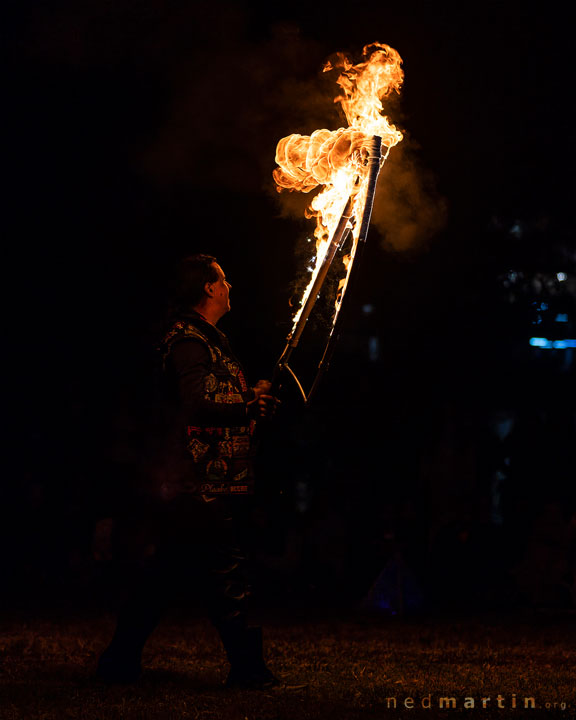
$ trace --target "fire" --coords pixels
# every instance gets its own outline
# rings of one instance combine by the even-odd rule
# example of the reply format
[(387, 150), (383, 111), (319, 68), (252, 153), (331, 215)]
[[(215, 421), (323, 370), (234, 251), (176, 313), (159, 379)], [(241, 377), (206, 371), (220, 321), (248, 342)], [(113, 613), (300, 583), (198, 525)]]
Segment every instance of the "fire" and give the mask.
[[(364, 62), (354, 65), (343, 53), (337, 53), (334, 59), (326, 63), (324, 71), (338, 70), (337, 82), (342, 92), (333, 100), (341, 105), (349, 126), (335, 130), (320, 129), (307, 136), (294, 134), (279, 140), (276, 151), (276, 162), (278, 166), (272, 173), (278, 192), (287, 191), (309, 192), (322, 185), (322, 190), (314, 197), (306, 213), (307, 217), (316, 218), (316, 259), (309, 284), (300, 302), (300, 309), (293, 318), (295, 326), (315, 280), (343, 210), (350, 197), (353, 202), (353, 216), (360, 217), (365, 202), (367, 186), (367, 165), (368, 147), (374, 136), (379, 136), (385, 149), (384, 159), (390, 148), (402, 141), (402, 133), (390, 123), (385, 115), (382, 100), (399, 91), (403, 82), (402, 59), (396, 50), (384, 44), (374, 43), (363, 48)], [(353, 243), (351, 253), (343, 260), (346, 268), (353, 259), (359, 228), (357, 223), (352, 227)]]

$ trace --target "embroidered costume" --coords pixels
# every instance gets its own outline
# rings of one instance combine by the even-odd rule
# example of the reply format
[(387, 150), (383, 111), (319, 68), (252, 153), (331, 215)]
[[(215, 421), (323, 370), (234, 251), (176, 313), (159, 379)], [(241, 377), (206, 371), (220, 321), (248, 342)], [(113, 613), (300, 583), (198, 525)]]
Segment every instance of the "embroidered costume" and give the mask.
[(249, 494), (253, 492), (254, 420), (249, 417), (247, 404), (255, 395), (248, 387), (242, 367), (233, 354), (226, 336), (196, 313), (191, 313), (173, 323), (160, 348), (169, 392), (175, 405), (176, 426), (172, 431), (181, 449), (171, 447), (170, 452), (181, 460), (172, 474), (170, 492), (209, 495)]

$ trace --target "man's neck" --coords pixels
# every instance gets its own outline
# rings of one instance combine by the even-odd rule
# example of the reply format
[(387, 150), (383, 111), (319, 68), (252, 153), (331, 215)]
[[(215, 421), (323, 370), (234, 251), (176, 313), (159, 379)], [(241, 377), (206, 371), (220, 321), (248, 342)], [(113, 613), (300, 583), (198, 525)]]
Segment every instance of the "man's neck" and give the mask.
[(215, 327), (221, 316), (215, 313), (210, 311), (210, 309), (204, 307), (200, 308), (194, 307), (194, 311), (204, 320)]

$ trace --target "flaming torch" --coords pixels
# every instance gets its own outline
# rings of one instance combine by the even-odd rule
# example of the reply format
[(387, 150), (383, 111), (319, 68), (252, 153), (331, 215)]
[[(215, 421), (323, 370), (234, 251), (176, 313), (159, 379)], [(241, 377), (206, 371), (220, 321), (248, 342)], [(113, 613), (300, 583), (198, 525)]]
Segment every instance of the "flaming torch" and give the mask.
[[(307, 136), (294, 134), (279, 140), (276, 152), (277, 168), (272, 173), (278, 192), (291, 191), (309, 192), (321, 185), (321, 190), (313, 199), (305, 215), (315, 219), (316, 257), (310, 281), (301, 298), (285, 348), (276, 365), (274, 373), (275, 383), (283, 371), (287, 371), (294, 379), (307, 405), (310, 401), (328, 364), (338, 335), (337, 331), (344, 295), (350, 283), (353, 265), (359, 266), (358, 261), (366, 241), (379, 172), (391, 148), (402, 140), (402, 133), (394, 127), (383, 113), (382, 100), (399, 91), (403, 81), (402, 60), (397, 51), (384, 44), (374, 43), (363, 48), (364, 61), (355, 65), (341, 52), (324, 66), (324, 71), (337, 70), (339, 74), (336, 81), (342, 91), (334, 100), (341, 105), (349, 125), (334, 131), (320, 129)], [(343, 258), (344, 275), (339, 285), (329, 339), (310, 391), (306, 394), (299, 380), (288, 364), (291, 354), (296, 347), (335, 257), (351, 233), (351, 251)]]

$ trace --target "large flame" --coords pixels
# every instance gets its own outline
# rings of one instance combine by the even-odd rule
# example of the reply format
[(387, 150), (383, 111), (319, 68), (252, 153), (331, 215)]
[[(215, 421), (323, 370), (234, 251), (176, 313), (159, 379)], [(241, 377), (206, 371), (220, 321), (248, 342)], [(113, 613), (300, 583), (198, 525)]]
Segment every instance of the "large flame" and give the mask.
[[(394, 127), (383, 113), (383, 99), (400, 90), (403, 80), (402, 61), (398, 52), (387, 45), (375, 43), (363, 47), (364, 62), (354, 65), (343, 53), (337, 53), (332, 61), (326, 63), (324, 71), (340, 71), (336, 81), (342, 92), (335, 99), (344, 111), (349, 127), (335, 130), (320, 129), (307, 136), (293, 134), (278, 141), (275, 160), (278, 165), (273, 174), (278, 192), (291, 191), (309, 192), (321, 185), (322, 189), (313, 199), (307, 211), (307, 216), (316, 218), (316, 259), (311, 278), (300, 302), (300, 308), (304, 305), (329, 246), (332, 235), (348, 199), (352, 196), (354, 203), (353, 214), (358, 218), (365, 203), (367, 171), (367, 147), (374, 135), (381, 136), (386, 155), (389, 148), (402, 141), (402, 133)], [(350, 255), (344, 260), (346, 266), (353, 259), (355, 244)], [(358, 223), (353, 229), (353, 237), (356, 242), (359, 227)], [(293, 317), (296, 325), (301, 310)]]

